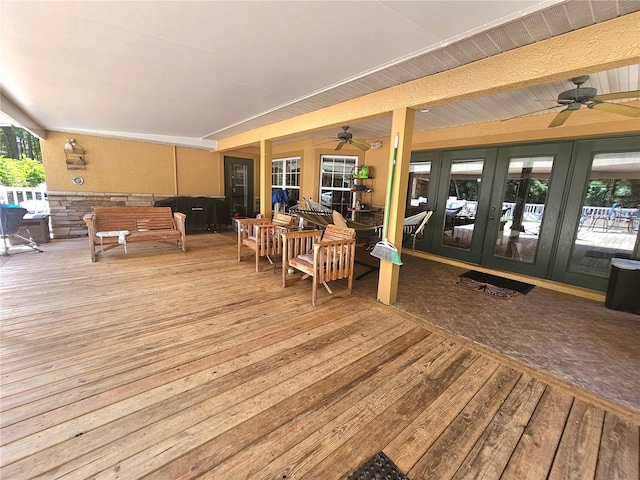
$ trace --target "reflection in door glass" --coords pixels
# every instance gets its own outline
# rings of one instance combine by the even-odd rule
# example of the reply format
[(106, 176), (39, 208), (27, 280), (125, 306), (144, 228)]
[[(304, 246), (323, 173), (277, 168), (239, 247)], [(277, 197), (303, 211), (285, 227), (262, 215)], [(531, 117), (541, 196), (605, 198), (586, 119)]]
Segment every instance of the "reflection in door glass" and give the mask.
[(247, 168), (245, 165), (233, 164), (231, 172), (231, 184), (232, 206), (232, 212), (237, 213), (241, 216), (246, 216), (249, 204), (249, 200), (247, 197), (248, 186), (247, 173)]
[(538, 244), (538, 236), (543, 220), (553, 161), (553, 157), (536, 157), (532, 158), (512, 158), (509, 163), (508, 175), (501, 206), (500, 220), (494, 255), (525, 263), (534, 263)]
[(475, 217), (479, 199), (484, 160), (453, 160), (451, 168), (449, 193), (446, 204), (442, 241), (443, 245), (453, 246), (464, 249), (470, 250), (474, 231)]
[(410, 216), (428, 209), (428, 194), (431, 164), (430, 162), (410, 163), (409, 171), (408, 192), (408, 196), (405, 216)]
[(629, 258), (632, 254), (637, 240), (640, 221), (640, 152), (628, 152), (624, 153), (598, 154), (594, 156), (573, 249), (570, 271), (592, 274), (605, 277), (609, 275), (611, 257)]

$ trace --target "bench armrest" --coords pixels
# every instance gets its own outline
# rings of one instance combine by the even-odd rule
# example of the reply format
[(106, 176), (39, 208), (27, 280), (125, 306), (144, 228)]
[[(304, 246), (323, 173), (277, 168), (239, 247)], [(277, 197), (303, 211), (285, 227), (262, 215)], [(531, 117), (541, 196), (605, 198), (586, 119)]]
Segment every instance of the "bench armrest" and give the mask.
[(174, 220), (176, 227), (177, 230), (184, 234), (185, 233), (185, 229), (186, 215), (182, 213), (178, 212), (174, 212), (173, 214)]
[(96, 262), (94, 237), (96, 232), (95, 231), (95, 214), (87, 214), (82, 217), (87, 226), (88, 230), (89, 243), (92, 262)]
[(176, 225), (176, 229), (180, 232), (180, 246), (183, 252), (186, 252), (186, 226), (185, 228), (186, 215), (180, 212), (173, 212), (173, 216), (175, 225)]
[(83, 219), (86, 224), (88, 228), (90, 236), (93, 232), (95, 225), (95, 215), (93, 214), (84, 214)]

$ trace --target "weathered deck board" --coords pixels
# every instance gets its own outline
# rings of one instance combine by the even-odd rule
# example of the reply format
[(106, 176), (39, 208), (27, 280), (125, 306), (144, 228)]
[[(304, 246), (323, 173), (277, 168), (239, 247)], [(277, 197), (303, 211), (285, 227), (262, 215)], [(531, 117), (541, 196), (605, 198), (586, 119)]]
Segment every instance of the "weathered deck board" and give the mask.
[(0, 282), (1, 306), (0, 477), (10, 479), (51, 478), (243, 479), (344, 478), (381, 449), (412, 478), (575, 478), (622, 479), (638, 477), (639, 427), (633, 422), (574, 398), (570, 393), (475, 350), (452, 337), (430, 331), (421, 321), (355, 293), (347, 298), (332, 298), (316, 309), (310, 305), (308, 282), (282, 289), (279, 275), (270, 270), (256, 274), (252, 266), (236, 262), (234, 238), (222, 235), (191, 235), (189, 252), (176, 256), (173, 248), (154, 244), (132, 245), (127, 256), (117, 248), (105, 254), (98, 263), (91, 263), (85, 254), (87, 239), (51, 242), (40, 255), (15, 255), (1, 263)]

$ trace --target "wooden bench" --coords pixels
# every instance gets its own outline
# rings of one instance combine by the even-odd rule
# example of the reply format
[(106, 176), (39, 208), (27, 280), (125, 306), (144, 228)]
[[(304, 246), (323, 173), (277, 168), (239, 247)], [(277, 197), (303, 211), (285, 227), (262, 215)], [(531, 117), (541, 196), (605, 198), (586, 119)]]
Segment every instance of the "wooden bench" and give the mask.
[(97, 254), (116, 247), (123, 243), (122, 238), (127, 243), (146, 242), (153, 241), (174, 243), (186, 253), (185, 228), (186, 215), (178, 212), (172, 213), (171, 207), (95, 207), (93, 214), (84, 215), (84, 220), (88, 228), (91, 259), (95, 263)]
[(288, 232), (282, 233), (283, 250), (282, 277), (283, 288), (291, 284), (289, 269), (299, 270), (303, 275), (296, 280), (312, 277), (312, 305), (316, 307), (317, 288), (320, 283), (325, 287), (329, 294), (334, 294), (326, 282), (345, 278), (349, 281), (345, 294), (350, 294), (352, 290), (355, 257), (356, 235), (355, 229), (328, 225), (324, 231), (317, 230), (307, 231)]
[(282, 254), (281, 246), (280, 231), (292, 225), (293, 217), (283, 214), (275, 213), (272, 219), (258, 219), (254, 218), (236, 219), (238, 231), (237, 241), (238, 261), (243, 261), (242, 248), (247, 247), (254, 251), (255, 263), (256, 272), (259, 272), (259, 258), (265, 257), (272, 263), (271, 256)]

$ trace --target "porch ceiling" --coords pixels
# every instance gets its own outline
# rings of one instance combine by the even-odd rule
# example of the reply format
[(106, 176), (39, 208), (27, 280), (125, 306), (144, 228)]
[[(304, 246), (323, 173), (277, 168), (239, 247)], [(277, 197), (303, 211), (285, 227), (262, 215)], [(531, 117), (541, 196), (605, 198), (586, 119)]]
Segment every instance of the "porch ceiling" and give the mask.
[[(639, 1), (514, 0), (509, 2), (463, 0), (416, 2), (399, 1), (293, 2), (57, 2), (2, 2), (0, 21), (1, 88), (4, 96), (0, 111), (19, 123), (49, 130), (83, 132), (215, 149), (217, 140), (446, 70), (640, 10)], [(416, 117), (415, 130), (420, 131), (513, 117), (553, 106), (558, 93), (573, 86), (567, 80), (439, 107)], [(640, 65), (634, 65), (591, 75), (589, 84), (603, 93), (640, 89)], [(353, 135), (367, 139), (388, 134), (390, 121), (385, 118), (352, 123)], [(315, 137), (335, 136), (335, 128), (313, 133)]]

